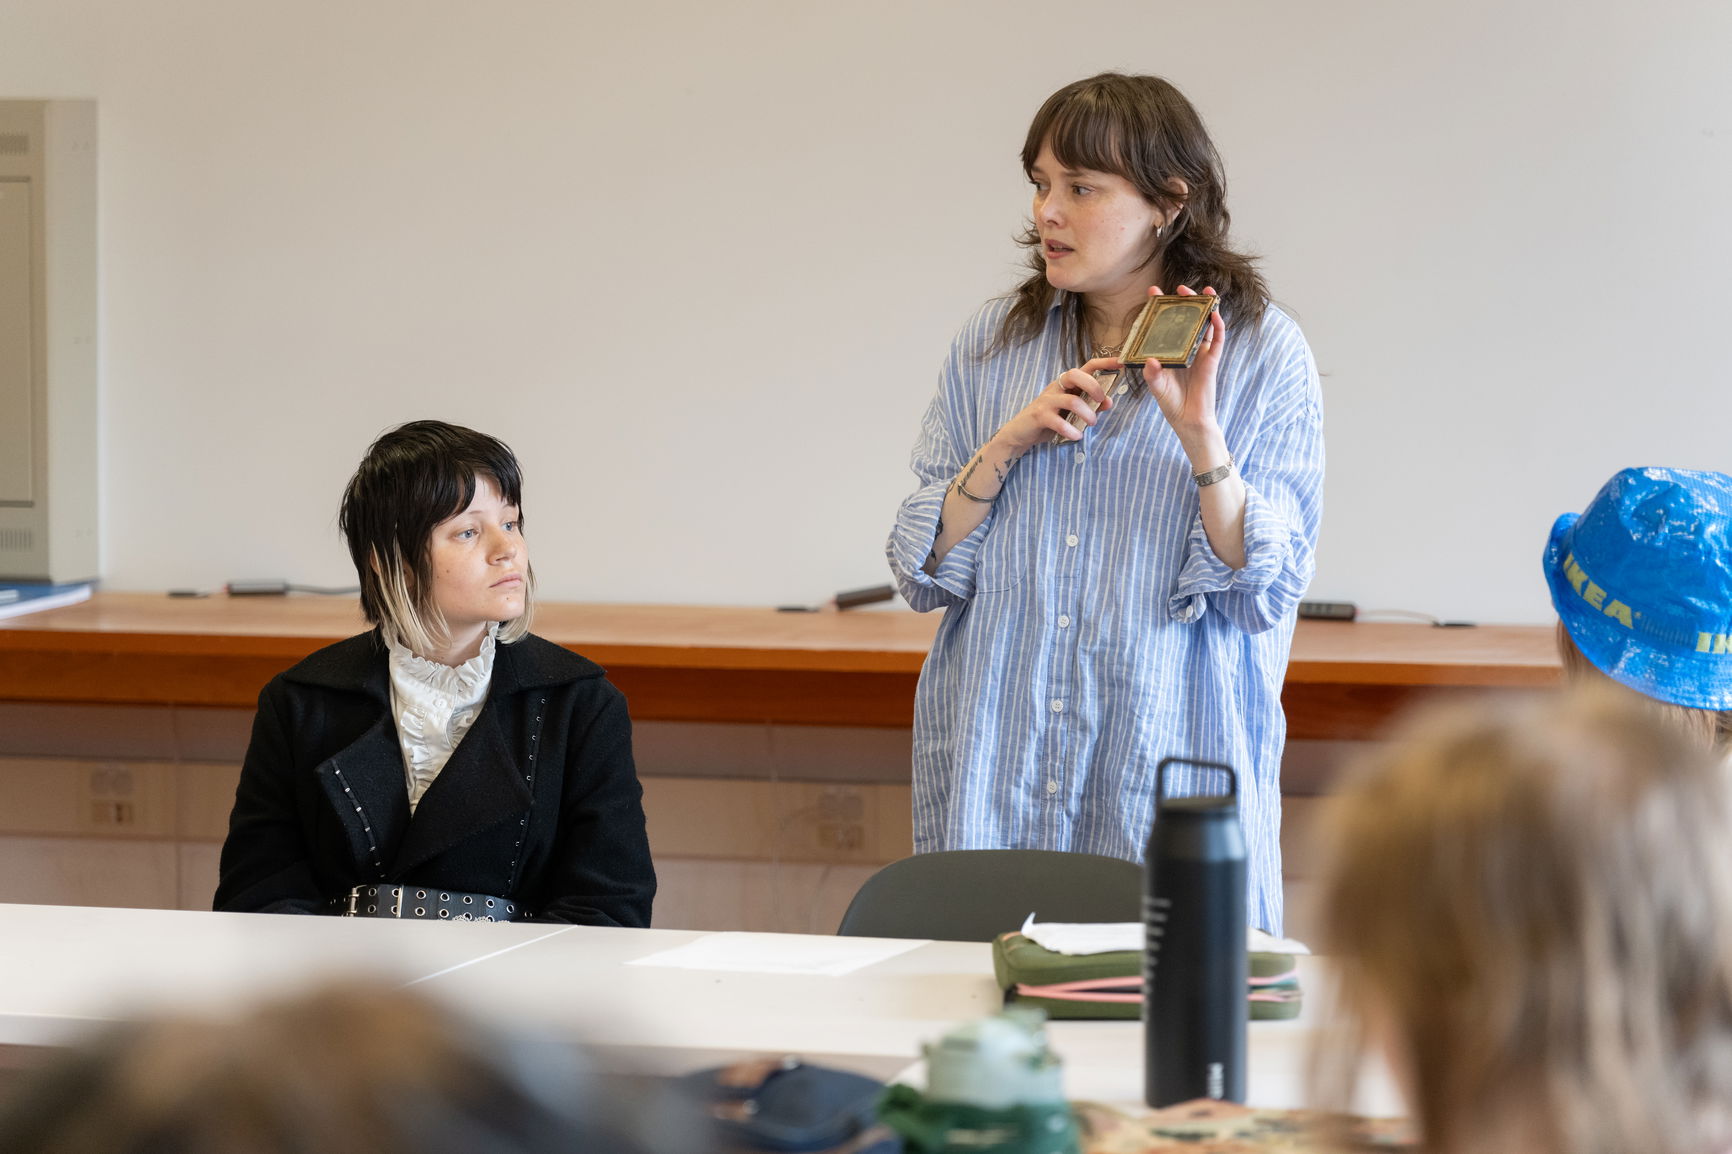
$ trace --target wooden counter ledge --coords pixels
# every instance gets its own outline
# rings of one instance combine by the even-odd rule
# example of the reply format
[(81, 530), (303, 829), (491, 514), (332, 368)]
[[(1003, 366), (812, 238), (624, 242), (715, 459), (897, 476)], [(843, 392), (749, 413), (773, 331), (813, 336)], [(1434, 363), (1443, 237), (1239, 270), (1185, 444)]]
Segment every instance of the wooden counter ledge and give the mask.
[[(940, 616), (899, 611), (788, 613), (756, 608), (548, 603), (538, 606), (534, 631), (601, 663), (630, 699), (633, 716), (641, 720), (880, 726), (910, 725), (914, 685)], [(177, 599), (158, 594), (99, 593), (83, 604), (0, 621), (0, 701), (173, 706), (250, 707), (268, 678), (317, 648), (364, 629), (355, 599), (308, 596)], [(1550, 626), (1491, 626), (1445, 629), (1422, 625), (1305, 621), (1298, 626), (1284, 694), (1292, 737), (1369, 737), (1395, 712), (1420, 696), (1498, 689), (1542, 689), (1555, 684), (1560, 674)]]

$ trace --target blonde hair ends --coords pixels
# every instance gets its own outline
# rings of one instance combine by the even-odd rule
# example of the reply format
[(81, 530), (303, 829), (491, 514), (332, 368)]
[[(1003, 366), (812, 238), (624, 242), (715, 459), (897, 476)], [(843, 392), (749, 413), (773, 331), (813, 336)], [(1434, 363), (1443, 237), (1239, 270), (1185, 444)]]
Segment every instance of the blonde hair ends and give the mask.
[(1340, 958), (1343, 1029), (1326, 1044), (1316, 1068), (1317, 1091), (1345, 1107), (1359, 1059), (1380, 1033), (1430, 1154), (1521, 1148), (1533, 1154), (1703, 1154), (1732, 1141), (1732, 816), (1726, 763), (1631, 696), (1601, 688), (1518, 706), (1490, 704), (1429, 714), (1408, 727), (1337, 800), (1322, 830), (1328, 861), (1319, 889), (1322, 950)]

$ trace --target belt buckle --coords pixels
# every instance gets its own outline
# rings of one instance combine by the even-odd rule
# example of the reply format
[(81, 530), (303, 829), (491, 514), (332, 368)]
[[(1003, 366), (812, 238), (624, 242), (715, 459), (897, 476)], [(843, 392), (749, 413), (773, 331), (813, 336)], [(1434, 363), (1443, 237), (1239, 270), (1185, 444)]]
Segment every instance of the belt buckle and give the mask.
[[(374, 916), (361, 914), (360, 905), (364, 897), (371, 896), (374, 907), (384, 904), (383, 886), (375, 885), (359, 885), (352, 887), (347, 897), (346, 916)], [(390, 905), (377, 916), (388, 916), (401, 919), (403, 886), (391, 886), (392, 899)], [(369, 896), (363, 891), (372, 891)]]

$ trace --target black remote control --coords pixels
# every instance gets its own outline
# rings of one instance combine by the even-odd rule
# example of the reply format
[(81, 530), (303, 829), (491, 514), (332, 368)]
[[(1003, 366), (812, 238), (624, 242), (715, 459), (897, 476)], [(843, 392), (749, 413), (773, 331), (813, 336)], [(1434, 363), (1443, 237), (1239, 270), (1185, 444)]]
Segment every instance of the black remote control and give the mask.
[(1351, 602), (1301, 601), (1298, 607), (1299, 618), (1314, 619), (1351, 621), (1355, 619), (1357, 612), (1357, 606)]

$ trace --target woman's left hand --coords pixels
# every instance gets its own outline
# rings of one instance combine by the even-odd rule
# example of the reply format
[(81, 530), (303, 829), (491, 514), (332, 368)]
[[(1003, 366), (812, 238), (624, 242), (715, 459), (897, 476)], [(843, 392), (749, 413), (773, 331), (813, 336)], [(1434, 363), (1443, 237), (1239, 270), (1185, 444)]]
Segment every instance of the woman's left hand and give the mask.
[[(1142, 366), (1143, 379), (1182, 442), (1188, 445), (1216, 432), (1216, 377), (1225, 337), (1224, 321), (1218, 309), (1211, 314), (1207, 329), (1191, 368), (1166, 368), (1151, 360)], [(1189, 287), (1181, 285), (1177, 290), (1178, 295), (1199, 295)], [(1149, 295), (1162, 295), (1159, 287), (1151, 287)], [(1215, 295), (1215, 290), (1211, 287), (1203, 290), (1205, 295)]]

